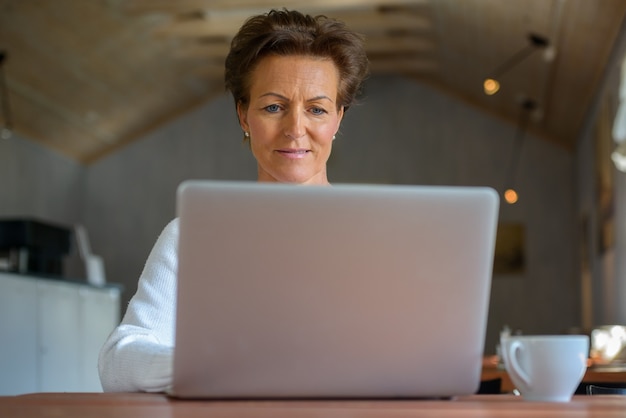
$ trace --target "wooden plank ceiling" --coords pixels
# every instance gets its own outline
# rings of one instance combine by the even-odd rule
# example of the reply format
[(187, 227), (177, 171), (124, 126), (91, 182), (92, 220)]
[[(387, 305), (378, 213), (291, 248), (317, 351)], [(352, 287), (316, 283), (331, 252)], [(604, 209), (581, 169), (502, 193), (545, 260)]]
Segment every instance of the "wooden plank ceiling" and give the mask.
[[(122, 147), (146, 133), (223, 92), (223, 62), (233, 35), (246, 17), (274, 8), (285, 7), (338, 18), (365, 35), (373, 74), (399, 74), (427, 83), (454, 97), (512, 123), (517, 123), (522, 100), (530, 99), (537, 103), (530, 128), (536, 135), (571, 150), (602, 77), (626, 11), (625, 0), (319, 0), (315, 1), (217, 0), (0, 0), (0, 51), (7, 53), (3, 64), (10, 106), (12, 130), (22, 137), (30, 139), (86, 164)], [(549, 41), (549, 48), (539, 48), (501, 76), (501, 91), (490, 97), (482, 92), (482, 81), (515, 54), (530, 45), (530, 33)], [(0, 127), (8, 122), (0, 111)]]

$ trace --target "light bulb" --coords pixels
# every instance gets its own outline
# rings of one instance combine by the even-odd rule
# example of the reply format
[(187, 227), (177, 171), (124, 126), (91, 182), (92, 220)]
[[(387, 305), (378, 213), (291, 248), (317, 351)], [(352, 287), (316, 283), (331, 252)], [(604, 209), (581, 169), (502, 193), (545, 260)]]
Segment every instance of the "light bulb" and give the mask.
[(504, 193), (504, 197), (507, 203), (512, 204), (516, 203), (518, 200), (518, 196), (517, 192), (513, 189), (507, 189)]
[(498, 81), (494, 79), (489, 78), (485, 80), (483, 85), (485, 94), (489, 95), (493, 95), (499, 91), (500, 85)]

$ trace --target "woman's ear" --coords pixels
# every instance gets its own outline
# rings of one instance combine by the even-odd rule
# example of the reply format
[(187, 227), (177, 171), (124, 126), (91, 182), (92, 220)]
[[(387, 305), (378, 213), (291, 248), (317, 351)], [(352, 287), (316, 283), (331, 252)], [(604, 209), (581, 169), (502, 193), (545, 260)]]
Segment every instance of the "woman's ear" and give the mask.
[(242, 102), (238, 102), (236, 107), (237, 111), (237, 113), (240, 125), (244, 131), (245, 132), (249, 132), (249, 127), (247, 121), (247, 106), (242, 105)]
[(339, 129), (345, 112), (344, 111), (344, 106), (340, 106), (342, 107), (338, 110), (338, 121), (336, 131), (337, 133)]

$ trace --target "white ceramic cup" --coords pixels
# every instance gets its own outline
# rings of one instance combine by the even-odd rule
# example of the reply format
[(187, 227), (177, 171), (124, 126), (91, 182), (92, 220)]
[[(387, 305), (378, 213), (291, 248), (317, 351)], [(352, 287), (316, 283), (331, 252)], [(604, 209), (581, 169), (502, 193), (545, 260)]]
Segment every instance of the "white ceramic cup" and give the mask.
[(501, 342), (502, 355), (506, 369), (513, 383), (525, 400), (551, 402), (568, 402), (578, 387), (586, 371), (589, 348), (589, 337), (585, 335), (521, 335), (502, 337)]

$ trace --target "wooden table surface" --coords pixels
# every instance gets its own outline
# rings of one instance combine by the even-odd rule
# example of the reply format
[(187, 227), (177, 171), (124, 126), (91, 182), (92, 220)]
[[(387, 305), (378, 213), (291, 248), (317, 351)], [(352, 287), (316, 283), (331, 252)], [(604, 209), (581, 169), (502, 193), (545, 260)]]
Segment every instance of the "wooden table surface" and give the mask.
[(221, 418), (314, 418), (318, 417), (339, 418), (417, 418), (421, 417), (460, 418), (495, 417), (526, 418), (575, 417), (606, 418), (626, 416), (626, 396), (613, 395), (599, 396), (577, 395), (568, 403), (552, 403), (530, 402), (513, 395), (477, 395), (446, 400), (394, 400), (366, 401), (362, 400), (324, 401), (191, 401), (173, 400), (162, 394), (130, 393), (41, 393), (0, 397), (0, 417), (49, 418), (53, 417), (78, 418), (192, 418), (200, 417)]

